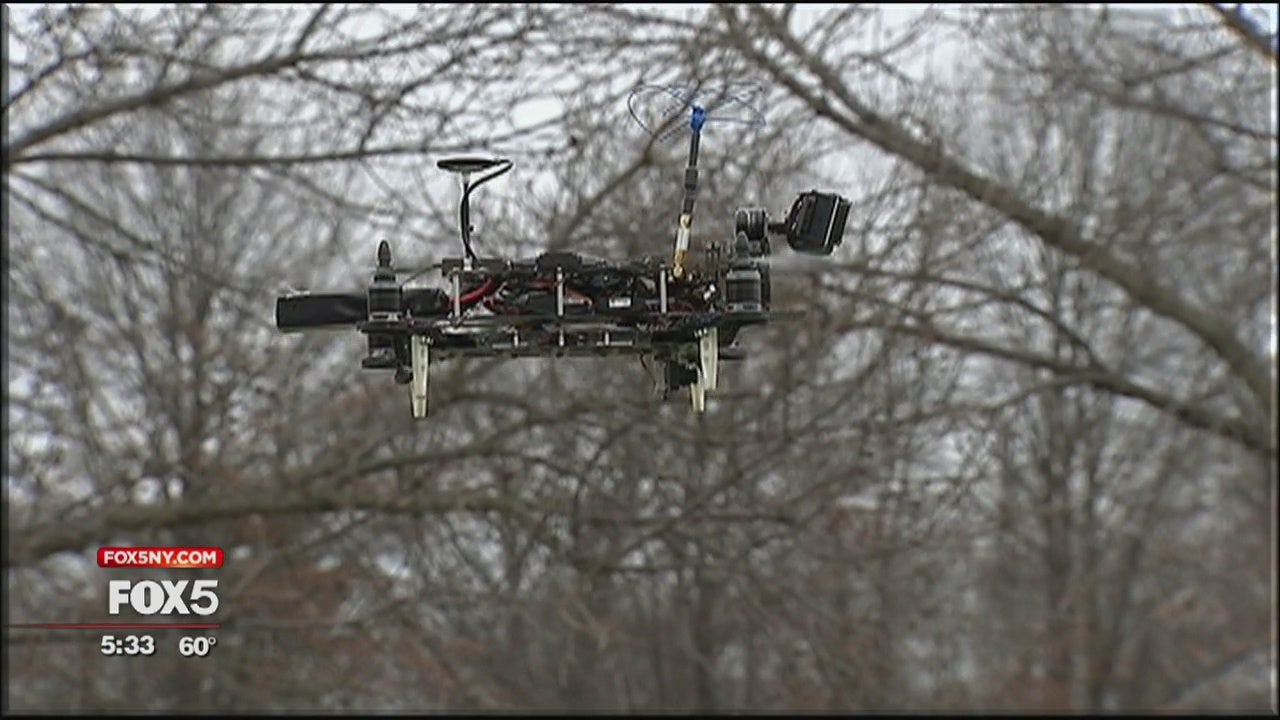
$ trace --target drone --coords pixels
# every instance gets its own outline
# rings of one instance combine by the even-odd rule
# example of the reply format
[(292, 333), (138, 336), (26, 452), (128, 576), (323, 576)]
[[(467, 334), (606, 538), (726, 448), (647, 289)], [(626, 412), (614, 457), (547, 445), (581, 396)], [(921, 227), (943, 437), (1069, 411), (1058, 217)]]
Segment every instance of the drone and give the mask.
[[(737, 344), (740, 331), (784, 315), (772, 309), (768, 260), (773, 239), (784, 238), (793, 252), (828, 256), (841, 244), (850, 202), (837, 194), (812, 190), (798, 194), (783, 219), (775, 223), (763, 207), (737, 208), (731, 237), (707, 241), (701, 265), (692, 264), (689, 249), (698, 185), (698, 160), (702, 130), (709, 122), (732, 119), (720, 110), (729, 105), (748, 110), (747, 123), (758, 124), (763, 120), (742, 98), (726, 93), (711, 99), (667, 86), (640, 86), (628, 98), (633, 118), (656, 137), (670, 137), (682, 129), (685, 110), (691, 138), (672, 255), (616, 262), (567, 251), (548, 251), (527, 259), (478, 257), (473, 250), (470, 199), (476, 188), (510, 171), (515, 164), (507, 158), (468, 156), (440, 159), (436, 167), (461, 178), (459, 221), (463, 255), (427, 267), (440, 270), (446, 287), (411, 287), (399, 277), (424, 273), (394, 267), (389, 241), (379, 241), (372, 279), (364, 292), (292, 292), (276, 298), (276, 326), (283, 333), (352, 328), (367, 337), (367, 353), (360, 363), (364, 370), (391, 371), (396, 383), (409, 386), (412, 417), (427, 418), (430, 365), (452, 359), (636, 355), (662, 365), (660, 392), (664, 400), (688, 386), (694, 411), (704, 413), (707, 393), (717, 391), (720, 360), (742, 360), (746, 354)], [(636, 101), (648, 97), (668, 103), (659, 122), (648, 122), (636, 112)]]

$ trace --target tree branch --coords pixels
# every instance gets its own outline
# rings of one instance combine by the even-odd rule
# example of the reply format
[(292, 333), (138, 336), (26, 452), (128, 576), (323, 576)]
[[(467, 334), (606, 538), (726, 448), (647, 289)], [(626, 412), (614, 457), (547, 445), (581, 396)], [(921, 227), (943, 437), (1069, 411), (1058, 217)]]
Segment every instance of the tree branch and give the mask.
[(117, 115), (146, 107), (157, 106), (179, 97), (192, 94), (244, 78), (271, 74), (305, 61), (311, 61), (335, 57), (329, 54), (310, 54), (292, 53), (286, 55), (228, 69), (223, 72), (145, 91), (68, 113), (31, 131), (3, 148), (3, 164), (5, 168), (24, 159), (19, 156), (27, 150), (53, 138)]
[(1230, 10), (1218, 3), (1206, 3), (1228, 29), (1243, 41), (1246, 47), (1268, 60), (1274, 65), (1280, 57), (1277, 53), (1274, 36), (1269, 36), (1260, 31), (1255, 25), (1246, 18), (1238, 5), (1235, 10)]
[(1242, 445), (1261, 455), (1275, 455), (1277, 451), (1273, 436), (1264, 429), (1239, 419), (1224, 417), (1208, 409), (1184, 400), (1167, 395), (1128, 379), (1102, 366), (1077, 366), (1026, 350), (1003, 346), (989, 340), (950, 333), (923, 319), (918, 324), (890, 323), (877, 324), (877, 328), (908, 335), (954, 348), (977, 353), (1029, 367), (1047, 370), (1062, 378), (1072, 378), (1103, 391), (1137, 400), (1191, 427), (1208, 431)]
[(815, 55), (807, 51), (797, 38), (785, 31), (761, 6), (748, 7), (757, 22), (818, 80), (822, 89), (845, 105), (852, 114), (839, 111), (824, 96), (804, 85), (790, 69), (792, 65), (761, 51), (753, 40), (756, 34), (750, 32), (727, 6), (717, 5), (717, 9), (730, 25), (727, 39), (822, 116), (828, 118), (850, 134), (864, 139), (890, 154), (907, 161), (935, 179), (1012, 220), (1054, 248), (1078, 260), (1084, 266), (1126, 291), (1140, 305), (1188, 330), (1219, 355), (1235, 375), (1244, 381), (1260, 408), (1272, 409), (1275, 399), (1267, 364), (1234, 335), (1230, 327), (1156, 281), (1154, 277), (1084, 238), (1074, 224), (1063, 218), (1043, 211), (1010, 188), (981, 175), (938, 146), (915, 139), (907, 129), (883, 117), (856, 98), (845, 83)]

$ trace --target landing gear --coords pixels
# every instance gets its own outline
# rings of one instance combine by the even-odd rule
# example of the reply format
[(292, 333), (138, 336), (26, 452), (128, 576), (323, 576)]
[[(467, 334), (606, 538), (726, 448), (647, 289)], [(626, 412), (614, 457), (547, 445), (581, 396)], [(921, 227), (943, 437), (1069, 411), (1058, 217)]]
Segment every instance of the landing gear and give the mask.
[(410, 390), (413, 416), (415, 420), (426, 418), (428, 410), (429, 344), (427, 338), (421, 335), (412, 335), (411, 340), (411, 351), (412, 373)]

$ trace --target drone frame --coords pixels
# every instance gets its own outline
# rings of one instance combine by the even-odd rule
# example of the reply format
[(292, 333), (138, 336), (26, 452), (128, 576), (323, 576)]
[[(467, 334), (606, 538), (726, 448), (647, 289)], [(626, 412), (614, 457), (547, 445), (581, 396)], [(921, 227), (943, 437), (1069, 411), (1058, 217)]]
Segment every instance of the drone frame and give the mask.
[[(413, 418), (428, 417), (430, 364), (449, 358), (647, 355), (665, 363), (664, 396), (688, 384), (694, 411), (705, 412), (707, 393), (718, 389), (720, 362), (744, 357), (735, 344), (740, 329), (794, 314), (769, 309), (768, 267), (758, 259), (770, 253), (767, 233), (784, 233), (790, 246), (798, 252), (829, 255), (842, 238), (849, 204), (843, 197), (812, 191), (799, 195), (783, 223), (770, 223), (764, 209), (740, 209), (735, 216), (736, 234), (732, 243), (708, 242), (703, 268), (685, 269), (697, 192), (700, 134), (709, 117), (707, 109), (667, 89), (690, 110), (690, 143), (672, 261), (651, 259), (625, 268), (567, 253), (544, 253), (532, 262), (477, 257), (471, 248), (470, 195), (476, 187), (509, 171), (514, 163), (504, 158), (463, 157), (440, 159), (437, 166), (462, 177), (459, 217), (464, 257), (443, 259), (438, 266), (450, 290), (406, 290), (391, 262), (390, 245), (383, 239), (377, 250), (378, 265), (366, 296), (342, 295), (288, 295), (277, 300), (277, 327), (286, 332), (317, 327), (352, 324), (369, 339), (369, 353), (361, 367), (394, 370), (396, 382), (409, 385)], [(569, 303), (570, 281), (599, 272), (613, 273), (632, 289), (593, 296), (587, 307)], [(533, 313), (520, 306), (511, 313), (503, 301), (496, 312), (489, 304), (510, 284), (545, 301), (548, 288), (554, 304)], [(492, 311), (488, 316), (471, 314), (475, 306), (483, 303)], [(409, 292), (418, 294), (413, 302), (406, 302)], [(487, 173), (472, 183), (471, 175)]]
[(720, 360), (739, 360), (744, 356), (733, 344), (739, 330), (785, 315), (759, 307), (736, 307), (730, 310), (677, 310), (672, 306), (670, 289), (677, 283), (670, 266), (662, 262), (653, 267), (651, 279), (659, 291), (656, 309), (614, 313), (568, 312), (567, 268), (558, 264), (554, 269), (555, 310), (551, 313), (470, 315), (463, 286), (476, 280), (491, 285), (499, 278), (518, 271), (512, 261), (493, 258), (476, 259), (448, 258), (439, 265), (449, 287), (446, 313), (415, 316), (409, 313), (387, 314), (355, 323), (358, 330), (366, 335), (393, 338), (397, 360), (398, 380), (409, 385), (414, 419), (427, 417), (430, 363), (456, 358), (499, 357), (541, 357), (638, 355), (678, 364), (697, 375), (688, 383), (693, 409), (704, 411), (707, 393), (717, 390)]

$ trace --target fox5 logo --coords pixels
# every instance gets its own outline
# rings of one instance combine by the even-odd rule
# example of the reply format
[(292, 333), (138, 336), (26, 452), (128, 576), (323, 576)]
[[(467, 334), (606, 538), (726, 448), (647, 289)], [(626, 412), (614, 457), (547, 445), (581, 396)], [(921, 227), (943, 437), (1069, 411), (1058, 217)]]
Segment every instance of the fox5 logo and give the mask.
[(194, 615), (207, 616), (213, 614), (218, 608), (217, 580), (172, 581), (168, 580), (144, 580), (140, 581), (120, 580), (110, 580), (108, 587), (108, 614), (119, 615), (126, 606), (139, 615)]

